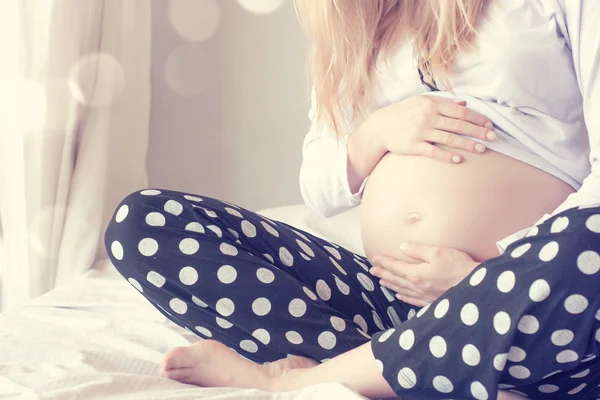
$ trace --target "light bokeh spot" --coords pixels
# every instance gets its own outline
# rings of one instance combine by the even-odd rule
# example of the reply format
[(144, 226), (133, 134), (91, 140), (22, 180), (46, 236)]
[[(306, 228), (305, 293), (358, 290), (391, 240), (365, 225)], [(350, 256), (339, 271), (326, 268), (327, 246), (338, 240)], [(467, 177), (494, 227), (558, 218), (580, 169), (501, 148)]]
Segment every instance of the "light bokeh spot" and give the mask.
[(284, 0), (237, 0), (238, 4), (245, 9), (250, 12), (256, 14), (269, 14), (277, 10), (284, 2)]
[(216, 0), (169, 0), (168, 16), (171, 24), (177, 33), (184, 39), (193, 42), (206, 40), (213, 36), (219, 25), (221, 18), (221, 11), (220, 6)]
[(200, 44), (186, 44), (177, 47), (168, 56), (165, 67), (165, 77), (168, 87), (177, 94), (188, 97), (196, 96), (202, 93), (206, 88), (216, 77), (216, 64), (214, 58), (209, 49)]
[(69, 72), (68, 80), (68, 84), (72, 97), (81, 103), (93, 107), (104, 107), (109, 106), (115, 102), (120, 96), (123, 90), (125, 83), (125, 72), (119, 62), (112, 56), (106, 53), (93, 53), (85, 56), (76, 62)]

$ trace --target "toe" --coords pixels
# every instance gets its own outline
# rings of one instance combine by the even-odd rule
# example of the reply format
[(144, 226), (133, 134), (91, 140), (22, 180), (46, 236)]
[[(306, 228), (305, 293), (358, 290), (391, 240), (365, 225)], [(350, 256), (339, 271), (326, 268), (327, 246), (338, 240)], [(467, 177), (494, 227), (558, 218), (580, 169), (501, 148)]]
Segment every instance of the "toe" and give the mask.
[(172, 369), (176, 369), (193, 367), (197, 362), (194, 358), (192, 351), (186, 347), (176, 347), (169, 350), (163, 357), (161, 364), (161, 373)]

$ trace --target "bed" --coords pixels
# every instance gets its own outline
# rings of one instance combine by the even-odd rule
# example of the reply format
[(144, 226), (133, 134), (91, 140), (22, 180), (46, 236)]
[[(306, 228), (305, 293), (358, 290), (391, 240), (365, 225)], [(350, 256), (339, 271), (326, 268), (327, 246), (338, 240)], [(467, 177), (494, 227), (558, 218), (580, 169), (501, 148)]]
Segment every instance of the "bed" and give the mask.
[[(159, 358), (169, 348), (188, 344), (199, 339), (195, 334), (171, 323), (122, 278), (108, 261), (102, 261), (80, 279), (29, 302), (23, 306), (0, 315), (0, 399), (49, 399), (56, 400), (79, 399), (207, 399), (222, 400), (255, 399), (299, 400), (318, 399), (353, 400), (363, 398), (339, 383), (326, 384), (286, 393), (267, 393), (254, 390), (240, 390), (221, 388), (200, 388), (157, 377)], [(320, 218), (304, 206), (292, 206), (267, 210), (262, 212), (267, 217), (289, 223), (299, 228), (336, 242), (357, 252), (361, 249), (357, 217), (353, 211), (331, 219)]]

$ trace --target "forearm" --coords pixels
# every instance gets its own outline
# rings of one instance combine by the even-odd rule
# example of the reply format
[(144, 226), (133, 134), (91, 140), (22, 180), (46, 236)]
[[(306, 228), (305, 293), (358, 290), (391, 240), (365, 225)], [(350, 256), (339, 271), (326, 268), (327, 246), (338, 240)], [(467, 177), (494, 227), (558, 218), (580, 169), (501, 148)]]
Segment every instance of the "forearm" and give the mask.
[(357, 193), (364, 181), (371, 173), (386, 152), (381, 136), (374, 128), (376, 114), (373, 114), (368, 118), (354, 131), (349, 136), (347, 144), (348, 163), (347, 170), (349, 184), (353, 193)]

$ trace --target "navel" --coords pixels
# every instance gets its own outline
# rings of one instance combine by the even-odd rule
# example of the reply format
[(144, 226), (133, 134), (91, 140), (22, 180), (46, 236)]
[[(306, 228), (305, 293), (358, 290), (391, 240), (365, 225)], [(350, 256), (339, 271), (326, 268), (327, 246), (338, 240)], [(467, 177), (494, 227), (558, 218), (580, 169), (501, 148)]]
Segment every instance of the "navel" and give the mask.
[(421, 221), (423, 216), (423, 215), (417, 212), (412, 212), (406, 215), (406, 222), (409, 224), (415, 224)]

